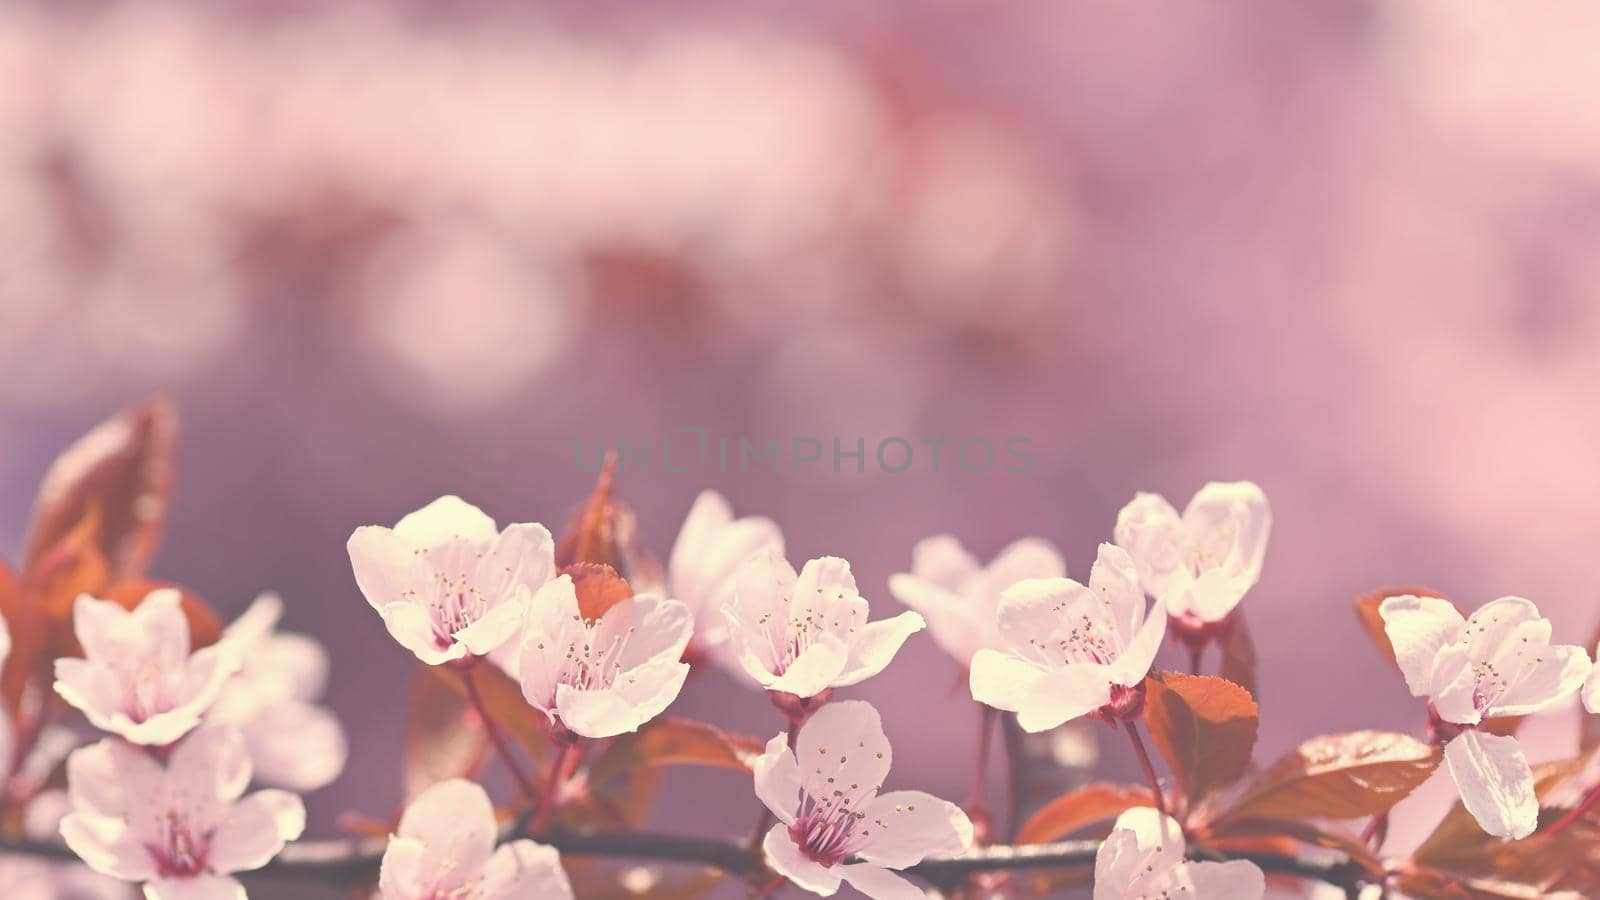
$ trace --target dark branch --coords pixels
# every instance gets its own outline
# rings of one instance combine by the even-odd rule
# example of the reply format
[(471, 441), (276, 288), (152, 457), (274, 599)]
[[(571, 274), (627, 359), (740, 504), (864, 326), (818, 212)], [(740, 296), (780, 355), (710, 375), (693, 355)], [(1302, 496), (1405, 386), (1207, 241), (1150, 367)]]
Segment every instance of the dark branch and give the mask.
[[(558, 832), (541, 839), (564, 854), (710, 866), (737, 877), (746, 877), (762, 870), (762, 860), (735, 841), (644, 832)], [(385, 839), (365, 839), (313, 841), (291, 844), (261, 870), (244, 874), (345, 885), (375, 878), (386, 843)], [(1092, 841), (1069, 841), (1036, 845), (983, 847), (958, 858), (927, 860), (905, 871), (937, 885), (950, 885), (970, 874), (997, 870), (1092, 867), (1099, 843)], [(1324, 861), (1277, 854), (1241, 854), (1231, 858), (1251, 860), (1268, 873), (1296, 876), (1352, 889), (1360, 879), (1360, 871), (1343, 860)], [(76, 859), (68, 848), (54, 841), (0, 841), (0, 850), (62, 860)]]

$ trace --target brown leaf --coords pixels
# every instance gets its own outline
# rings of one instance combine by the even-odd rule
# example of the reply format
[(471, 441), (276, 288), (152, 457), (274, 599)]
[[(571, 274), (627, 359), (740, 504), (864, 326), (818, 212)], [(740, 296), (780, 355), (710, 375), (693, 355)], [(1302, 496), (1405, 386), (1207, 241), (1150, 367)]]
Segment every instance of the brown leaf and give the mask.
[(1537, 900), (1548, 895), (1540, 888), (1533, 885), (1501, 880), (1456, 877), (1440, 871), (1424, 868), (1404, 871), (1398, 875), (1394, 885), (1400, 892), (1414, 900)]
[(609, 827), (637, 827), (645, 819), (659, 789), (663, 767), (678, 765), (711, 766), (749, 772), (756, 756), (762, 751), (762, 743), (754, 738), (731, 734), (705, 723), (672, 717), (655, 719), (635, 732), (618, 737), (596, 761), (587, 774), (586, 801), (563, 811), (562, 822), (574, 825), (603, 825)]
[(1257, 656), (1242, 609), (1237, 609), (1229, 616), (1227, 633), (1221, 647), (1222, 657), (1220, 673), (1222, 677), (1243, 687), (1254, 696), (1257, 692), (1256, 670), (1257, 666)]
[(1440, 750), (1405, 734), (1374, 731), (1363, 731), (1315, 738), (1304, 743), (1259, 775), (1221, 819), (1346, 819), (1383, 813), (1425, 781), (1440, 764)]
[(763, 751), (763, 743), (756, 738), (729, 733), (706, 723), (668, 716), (653, 720), (634, 732), (620, 736), (595, 763), (590, 772), (591, 782), (605, 781), (622, 770), (641, 766), (704, 765), (750, 772), (755, 758)]
[(1257, 706), (1247, 690), (1226, 679), (1169, 672), (1153, 673), (1147, 681), (1146, 721), (1157, 749), (1167, 761), (1185, 795), (1194, 802), (1240, 778), (1248, 766), (1258, 730)]
[(1386, 632), (1379, 608), (1384, 600), (1390, 597), (1409, 595), (1444, 599), (1442, 594), (1429, 589), (1412, 586), (1406, 586), (1380, 590), (1359, 596), (1355, 599), (1354, 603), (1357, 615), (1369, 636), (1388, 660), (1398, 668), (1393, 648)]
[(60, 454), (46, 473), (38, 492), (24, 567), (34, 569), (94, 508), (100, 517), (97, 548), (116, 576), (142, 575), (159, 543), (170, 495), (177, 420), (175, 409), (159, 397), (101, 423)]
[(587, 620), (597, 620), (608, 610), (621, 601), (633, 596), (634, 592), (628, 583), (611, 566), (598, 563), (573, 563), (563, 568), (560, 573), (570, 575), (573, 581), (580, 613)]
[[(532, 761), (538, 764), (545, 758), (549, 745), (546, 731), (547, 717), (527, 703), (523, 696), (518, 682), (494, 665), (485, 663), (473, 667), (469, 672), (489, 716), (502, 732), (514, 738)], [(465, 697), (467, 693), (462, 673), (436, 666), (433, 670), (446, 686)]]
[(1239, 841), (1267, 838), (1285, 838), (1312, 846), (1338, 850), (1366, 872), (1374, 882), (1382, 882), (1386, 868), (1369, 847), (1352, 834), (1304, 822), (1276, 820), (1244, 819), (1235, 821), (1221, 822), (1204, 829), (1195, 835), (1196, 843), (1219, 850), (1239, 849)]
[(490, 745), (482, 721), (472, 709), (464, 694), (448, 681), (460, 681), (455, 674), (440, 667), (420, 666), (414, 673), (410, 690), (402, 760), (403, 792), (407, 803), (434, 784), (454, 778), (470, 778), (479, 768)]
[(7, 658), (0, 686), (9, 709), (16, 712), (30, 681), (48, 681), (52, 676), (52, 661), (59, 656), (81, 654), (72, 633), (71, 608), (79, 593), (103, 594), (111, 577), (108, 565), (99, 548), (99, 512), (91, 506), (81, 521), (61, 535), (54, 546), (25, 571), (11, 606), (4, 610), (13, 641), (12, 654)]
[(1089, 826), (1113, 819), (1129, 808), (1154, 805), (1153, 797), (1149, 789), (1139, 786), (1098, 783), (1087, 785), (1057, 797), (1035, 812), (1020, 828), (1016, 840), (1019, 844), (1044, 843), (1061, 839)]

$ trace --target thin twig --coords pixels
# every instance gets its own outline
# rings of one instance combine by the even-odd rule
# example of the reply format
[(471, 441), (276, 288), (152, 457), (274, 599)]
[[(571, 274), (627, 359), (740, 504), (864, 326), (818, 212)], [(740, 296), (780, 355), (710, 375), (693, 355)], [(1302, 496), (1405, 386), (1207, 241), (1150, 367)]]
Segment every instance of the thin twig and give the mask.
[[(762, 859), (735, 842), (721, 839), (642, 832), (557, 832), (539, 839), (564, 854), (707, 866), (717, 868), (732, 876), (744, 877), (763, 869)], [(387, 840), (377, 838), (292, 843), (262, 869), (240, 875), (350, 885), (375, 878)], [(1046, 844), (984, 847), (955, 858), (928, 860), (906, 869), (906, 873), (934, 883), (946, 883), (975, 873), (1000, 870), (1092, 867), (1099, 844), (1094, 841), (1066, 841)], [(1230, 854), (1228, 858), (1250, 860), (1269, 873), (1290, 875), (1346, 888), (1360, 875), (1346, 860), (1311, 859), (1287, 854)], [(76, 859), (66, 845), (46, 841), (0, 841), (0, 851), (60, 860)]]
[(1129, 720), (1123, 723), (1133, 746), (1143, 771), (1151, 787), (1156, 809), (1163, 814), (1167, 812), (1158, 776), (1143, 742), (1139, 735), (1136, 721)]
[(498, 723), (490, 713), (481, 695), (471, 668), (461, 669), (460, 673), (469, 701), (482, 721), (485, 731), (525, 797), (532, 798), (537, 796), (533, 781), (520, 765), (500, 730)]

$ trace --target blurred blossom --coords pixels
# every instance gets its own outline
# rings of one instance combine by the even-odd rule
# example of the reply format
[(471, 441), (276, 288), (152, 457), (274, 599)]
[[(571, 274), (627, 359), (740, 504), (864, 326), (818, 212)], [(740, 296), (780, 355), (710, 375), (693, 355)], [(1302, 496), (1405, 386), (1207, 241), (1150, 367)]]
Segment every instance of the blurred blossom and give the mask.
[(556, 358), (570, 337), (573, 324), (571, 298), (574, 287), (495, 237), (457, 226), (402, 234), (385, 243), (363, 270), (358, 291), (365, 300), (370, 377), (381, 387), (439, 414), (465, 415), (506, 401)]

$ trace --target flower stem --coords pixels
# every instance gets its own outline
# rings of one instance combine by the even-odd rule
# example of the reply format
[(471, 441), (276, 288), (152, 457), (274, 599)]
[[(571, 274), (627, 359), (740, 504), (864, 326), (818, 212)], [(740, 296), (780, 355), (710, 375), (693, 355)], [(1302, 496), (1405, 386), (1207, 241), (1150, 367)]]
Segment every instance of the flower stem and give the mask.
[(1152, 789), (1156, 809), (1163, 814), (1167, 812), (1159, 780), (1149, 755), (1139, 734), (1136, 722), (1127, 720), (1124, 724), (1144, 773)]
[(1584, 817), (1600, 800), (1600, 784), (1596, 784), (1575, 807), (1545, 831), (1545, 835), (1556, 835)]
[(576, 742), (563, 743), (552, 763), (549, 775), (529, 827), (530, 833), (541, 834), (546, 830), (549, 818), (557, 805), (556, 800), (562, 784), (567, 779), (569, 766), (576, 762), (578, 746)]
[(461, 676), (469, 701), (481, 719), (488, 737), (526, 798), (535, 797), (535, 789), (532, 780), (521, 766), (500, 730), (497, 722), (489, 712), (475, 681), (471, 668), (461, 669)]
[(978, 730), (978, 739), (974, 762), (973, 778), (968, 806), (968, 814), (979, 814), (987, 816), (989, 808), (987, 797), (987, 777), (992, 739), (993, 727), (998, 718), (998, 711), (986, 705), (980, 705), (980, 720)]
[(1370, 844), (1377, 838), (1381, 830), (1385, 829), (1388, 819), (1388, 811), (1374, 815), (1364, 828), (1359, 837), (1360, 844)]
[(1191, 673), (1197, 675), (1201, 674), (1201, 667), (1204, 648), (1204, 643), (1196, 642), (1190, 645), (1190, 669)]

